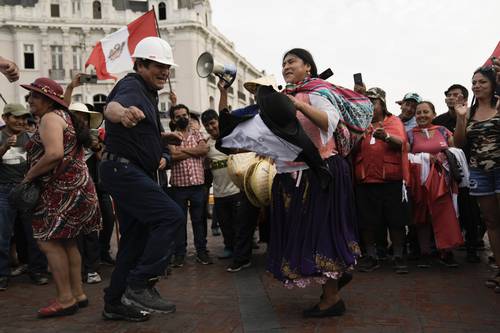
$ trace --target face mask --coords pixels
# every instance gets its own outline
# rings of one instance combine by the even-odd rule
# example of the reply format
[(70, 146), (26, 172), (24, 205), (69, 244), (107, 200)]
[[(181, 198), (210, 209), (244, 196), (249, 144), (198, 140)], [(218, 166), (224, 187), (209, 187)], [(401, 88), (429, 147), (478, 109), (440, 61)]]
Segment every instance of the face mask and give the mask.
[(189, 123), (189, 119), (184, 117), (182, 117), (176, 121), (176, 125), (179, 129), (183, 130), (186, 129)]

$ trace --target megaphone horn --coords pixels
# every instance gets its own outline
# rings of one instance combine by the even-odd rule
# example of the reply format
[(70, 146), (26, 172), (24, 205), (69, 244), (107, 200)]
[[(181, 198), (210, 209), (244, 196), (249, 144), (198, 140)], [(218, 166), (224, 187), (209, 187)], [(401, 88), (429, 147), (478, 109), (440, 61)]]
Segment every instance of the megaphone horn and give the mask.
[(214, 60), (214, 58), (211, 53), (207, 52), (203, 52), (199, 57), (197, 61), (196, 69), (197, 73), (200, 77), (204, 78), (208, 77), (212, 73), (220, 78), (226, 82), (225, 88), (228, 88), (234, 81), (236, 77), (237, 70), (235, 64), (222, 64)]

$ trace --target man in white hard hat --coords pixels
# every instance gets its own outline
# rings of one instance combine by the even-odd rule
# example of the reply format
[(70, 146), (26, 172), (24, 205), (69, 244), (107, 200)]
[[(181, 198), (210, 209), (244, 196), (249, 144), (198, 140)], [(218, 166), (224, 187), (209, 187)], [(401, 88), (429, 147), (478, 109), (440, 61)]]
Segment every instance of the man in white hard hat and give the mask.
[(115, 269), (112, 274), (109, 287), (105, 289), (103, 317), (107, 319), (137, 321), (148, 320), (150, 312), (169, 313), (176, 311), (175, 305), (161, 297), (154, 286), (167, 267), (168, 251), (176, 233), (184, 218), (180, 208), (161, 188), (154, 180), (157, 170), (166, 167), (166, 144), (179, 144), (182, 137), (176, 132), (166, 134), (160, 122), (158, 106), (158, 90), (162, 89), (167, 81), (170, 67), (175, 66), (170, 45), (159, 37), (147, 37), (138, 43), (132, 57), (134, 61), (134, 72), (127, 75), (119, 81), (109, 95), (104, 113), (106, 120), (105, 128), (106, 132), (105, 149), (100, 167), (101, 182), (103, 189), (113, 197), (120, 226), (121, 238), (119, 244)]

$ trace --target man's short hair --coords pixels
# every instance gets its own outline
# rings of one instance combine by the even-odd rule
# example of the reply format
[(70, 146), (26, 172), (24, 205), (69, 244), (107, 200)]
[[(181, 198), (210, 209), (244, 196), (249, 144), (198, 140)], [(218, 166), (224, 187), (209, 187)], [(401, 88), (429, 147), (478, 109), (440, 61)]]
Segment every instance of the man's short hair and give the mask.
[(459, 84), (452, 84), (444, 93), (446, 97), (450, 91), (456, 89), (457, 89), (461, 90), (462, 94), (463, 95), (465, 100), (467, 100), (469, 94), (467, 88)]
[(152, 60), (148, 59), (136, 58), (134, 62), (133, 69), (135, 71), (137, 71), (139, 64), (141, 64), (145, 67), (148, 68), (149, 66), (152, 62)]
[(219, 117), (216, 111), (212, 109), (207, 109), (209, 110), (204, 111), (201, 116), (202, 123), (205, 125), (209, 122), (214, 119), (218, 121)]
[(186, 105), (182, 104), (178, 104), (174, 106), (173, 106), (169, 109), (169, 113), (170, 119), (172, 119), (173, 120), (175, 115), (175, 111), (182, 109), (186, 109), (189, 116), (189, 113), (190, 115), (189, 109)]

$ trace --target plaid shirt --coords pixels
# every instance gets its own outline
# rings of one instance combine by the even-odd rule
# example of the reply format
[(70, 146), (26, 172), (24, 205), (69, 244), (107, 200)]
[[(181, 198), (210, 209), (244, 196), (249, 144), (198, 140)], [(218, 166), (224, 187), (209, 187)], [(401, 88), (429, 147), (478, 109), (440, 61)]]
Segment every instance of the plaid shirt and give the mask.
[[(204, 167), (203, 165), (204, 157), (192, 157), (185, 160), (173, 162), (171, 170), (171, 185), (175, 187), (184, 187), (204, 184)], [(181, 142), (180, 148), (192, 148), (198, 146), (200, 141), (204, 140), (202, 133), (200, 131), (190, 130), (187, 137)]]

